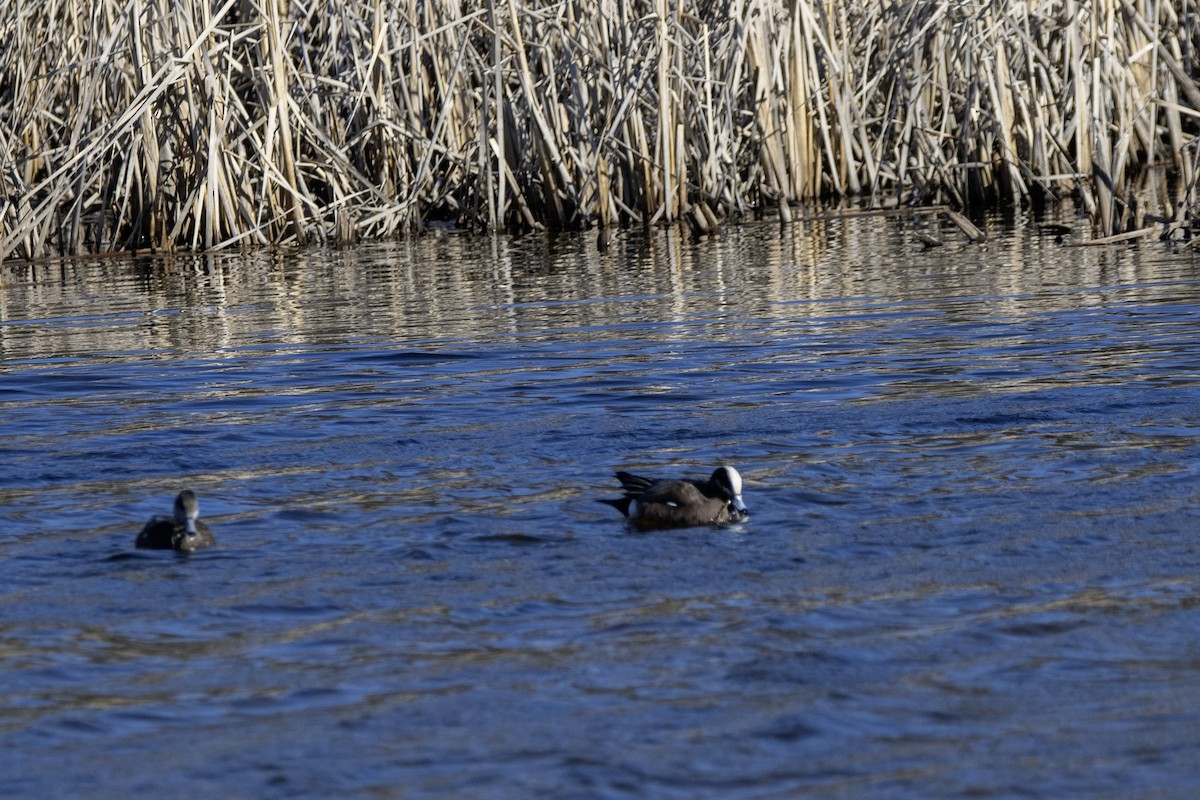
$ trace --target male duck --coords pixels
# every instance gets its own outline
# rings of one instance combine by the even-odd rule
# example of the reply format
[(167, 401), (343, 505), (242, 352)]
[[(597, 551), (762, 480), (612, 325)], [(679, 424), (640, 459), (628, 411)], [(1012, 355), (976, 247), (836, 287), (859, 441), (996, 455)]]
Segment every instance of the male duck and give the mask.
[(617, 472), (616, 477), (621, 483), (625, 493), (624, 497), (613, 500), (607, 499), (600, 501), (617, 507), (638, 528), (644, 530), (719, 524), (742, 521), (750, 515), (741, 497), (742, 479), (737, 470), (731, 466), (723, 466), (716, 469), (707, 480), (673, 479), (652, 479), (633, 475), (626, 472)]
[(174, 502), (174, 512), (172, 517), (157, 515), (149, 520), (137, 537), (136, 546), (141, 548), (162, 549), (174, 549), (179, 551), (190, 552), (214, 545), (216, 541), (207, 525), (198, 520), (199, 508), (197, 497), (191, 489), (185, 489), (178, 494)]

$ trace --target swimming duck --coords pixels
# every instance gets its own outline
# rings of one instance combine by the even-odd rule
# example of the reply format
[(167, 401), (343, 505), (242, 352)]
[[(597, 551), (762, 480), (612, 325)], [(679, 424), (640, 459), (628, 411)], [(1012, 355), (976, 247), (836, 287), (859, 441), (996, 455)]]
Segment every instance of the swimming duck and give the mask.
[(742, 521), (750, 515), (741, 497), (742, 479), (737, 470), (731, 466), (723, 466), (716, 469), (707, 480), (679, 479), (652, 479), (633, 475), (627, 472), (617, 472), (616, 477), (621, 483), (625, 493), (624, 497), (613, 500), (607, 499), (600, 501), (614, 506), (630, 519), (634, 525), (643, 530), (710, 525)]
[(191, 489), (185, 489), (178, 494), (174, 502), (174, 512), (172, 517), (157, 515), (149, 520), (137, 537), (136, 546), (141, 548), (162, 549), (174, 549), (179, 551), (190, 552), (216, 544), (215, 539), (206, 523), (198, 521), (199, 509), (197, 497)]

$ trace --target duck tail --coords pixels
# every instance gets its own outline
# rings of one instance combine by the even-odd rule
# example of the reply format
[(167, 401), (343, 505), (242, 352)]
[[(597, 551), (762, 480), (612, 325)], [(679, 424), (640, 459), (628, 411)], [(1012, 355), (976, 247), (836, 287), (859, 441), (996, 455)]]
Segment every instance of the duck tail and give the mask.
[(625, 517), (629, 517), (629, 509), (633, 499), (629, 497), (623, 497), (618, 499), (599, 499), (598, 502), (604, 503), (612, 506), (618, 509)]

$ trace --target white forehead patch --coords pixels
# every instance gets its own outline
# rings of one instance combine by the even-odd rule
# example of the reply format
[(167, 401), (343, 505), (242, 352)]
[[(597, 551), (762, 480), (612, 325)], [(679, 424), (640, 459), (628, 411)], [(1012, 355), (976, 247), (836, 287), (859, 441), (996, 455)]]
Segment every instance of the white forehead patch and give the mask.
[(726, 466), (725, 469), (729, 479), (731, 488), (735, 496), (742, 494), (742, 480), (740, 475), (734, 467), (730, 466)]

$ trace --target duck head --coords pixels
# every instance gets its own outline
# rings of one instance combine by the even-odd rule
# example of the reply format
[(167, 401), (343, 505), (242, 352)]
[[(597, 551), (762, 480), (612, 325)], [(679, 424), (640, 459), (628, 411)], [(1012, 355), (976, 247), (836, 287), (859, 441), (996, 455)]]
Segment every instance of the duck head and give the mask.
[(715, 470), (709, 480), (710, 485), (718, 489), (722, 497), (728, 502), (731, 509), (731, 518), (742, 519), (749, 517), (749, 512), (742, 498), (742, 479), (739, 472), (733, 466), (722, 466)]
[(197, 497), (191, 489), (185, 489), (177, 495), (174, 505), (174, 520), (177, 528), (183, 528), (187, 536), (193, 536), (197, 535), (196, 521), (199, 515), (199, 507)]

